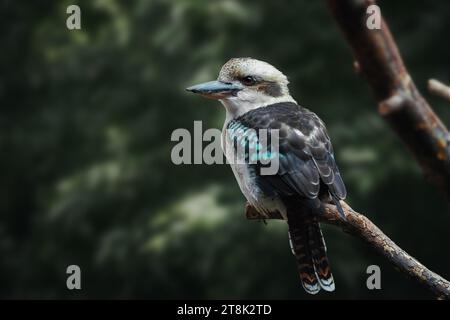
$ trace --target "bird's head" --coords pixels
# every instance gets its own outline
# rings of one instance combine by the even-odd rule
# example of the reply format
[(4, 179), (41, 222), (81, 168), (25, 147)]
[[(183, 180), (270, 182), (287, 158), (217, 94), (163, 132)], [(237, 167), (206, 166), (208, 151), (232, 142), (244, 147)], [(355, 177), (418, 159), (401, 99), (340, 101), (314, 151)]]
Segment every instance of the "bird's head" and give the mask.
[(250, 58), (233, 58), (226, 63), (222, 68), (216, 81), (212, 81), (192, 86), (185, 90), (213, 99), (220, 100), (225, 107), (230, 116), (234, 118), (251, 110), (280, 102), (295, 102), (289, 93), (287, 77), (277, 69), (268, 63), (258, 60)]

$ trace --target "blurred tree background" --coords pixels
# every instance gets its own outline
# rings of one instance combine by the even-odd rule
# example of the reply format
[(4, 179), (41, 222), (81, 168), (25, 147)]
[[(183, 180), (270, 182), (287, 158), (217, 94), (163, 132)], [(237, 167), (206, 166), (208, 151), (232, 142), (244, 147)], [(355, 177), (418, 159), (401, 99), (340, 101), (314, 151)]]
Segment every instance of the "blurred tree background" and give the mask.
[[(333, 21), (324, 1), (155, 0), (23, 1), (3, 0), (1, 4), (0, 101), (0, 298), (327, 298), (432, 298), (429, 293), (397, 272), (365, 244), (333, 227), (324, 226), (324, 230), (337, 286), (336, 293), (307, 296), (301, 287), (288, 243), (286, 224), (271, 220), (268, 225), (244, 219), (244, 201), (229, 167), (224, 165), (173, 165), (170, 158), (172, 131), (177, 128), (193, 129), (193, 120), (203, 120), (203, 128), (221, 128), (225, 110), (218, 103), (187, 94), (184, 90), (186, 86), (215, 78), (222, 64), (232, 57), (249, 56), (268, 61), (289, 76), (292, 93), (299, 103), (315, 111), (327, 124), (349, 193), (348, 201), (357, 210), (364, 213), (405, 250), (445, 278), (450, 278), (449, 233), (450, 215), (444, 199), (423, 178), (419, 168), (396, 136), (377, 114), (375, 102), (365, 81), (353, 72), (351, 53)], [(445, 102), (426, 93), (426, 82), (431, 76), (450, 84), (450, 45), (445, 36), (450, 30), (450, 1), (388, 1), (379, 3), (417, 84), (446, 124), (450, 124), (450, 108)], [(66, 290), (66, 266), (78, 264), (82, 270), (82, 291)], [(82, 13), (82, 31), (69, 31), (66, 27), (66, 7), (78, 3)], [(366, 287), (366, 267), (372, 264), (380, 265), (382, 272), (382, 290), (369, 291)]]

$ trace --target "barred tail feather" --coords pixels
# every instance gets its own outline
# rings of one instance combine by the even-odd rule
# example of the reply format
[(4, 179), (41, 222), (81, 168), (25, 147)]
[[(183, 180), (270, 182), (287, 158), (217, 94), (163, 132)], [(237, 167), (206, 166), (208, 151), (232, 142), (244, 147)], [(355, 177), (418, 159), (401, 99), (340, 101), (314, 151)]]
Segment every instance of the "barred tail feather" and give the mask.
[(288, 221), (289, 227), (289, 238), (292, 252), (296, 258), (297, 265), (302, 285), (306, 292), (313, 294), (317, 294), (321, 288), (330, 292), (335, 290), (335, 286), (329, 263), (326, 252), (326, 247), (319, 223), (315, 217), (312, 217), (298, 221)]
[(322, 289), (326, 291), (331, 292), (335, 290), (335, 286), (334, 281), (326, 251), (327, 251), (324, 239), (317, 219), (313, 218), (308, 224), (308, 240), (315, 271), (317, 278)]
[(291, 224), (288, 219), (289, 227), (289, 233), (291, 248), (293, 252), (296, 259), (298, 270), (302, 285), (306, 292), (310, 294), (316, 294), (320, 291), (320, 287), (314, 268), (313, 259), (311, 255), (311, 252), (308, 247), (307, 231), (304, 224), (303, 226), (292, 223)]

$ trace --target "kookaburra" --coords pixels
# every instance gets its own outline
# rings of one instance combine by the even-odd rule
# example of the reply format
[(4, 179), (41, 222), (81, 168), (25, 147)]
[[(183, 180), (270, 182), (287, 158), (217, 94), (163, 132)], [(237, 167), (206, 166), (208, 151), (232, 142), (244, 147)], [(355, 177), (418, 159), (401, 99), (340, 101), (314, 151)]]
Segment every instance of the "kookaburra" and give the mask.
[[(346, 197), (346, 190), (335, 160), (332, 145), (324, 124), (316, 114), (297, 104), (289, 93), (287, 76), (268, 63), (250, 58), (233, 58), (222, 67), (217, 80), (189, 87), (188, 91), (199, 94), (205, 97), (219, 100), (226, 108), (226, 117), (222, 134), (222, 145), (241, 190), (248, 202), (264, 216), (269, 212), (277, 212), (287, 220), (289, 237), (292, 251), (295, 256), (302, 285), (309, 294), (316, 294), (321, 288), (327, 291), (333, 291), (335, 287), (326, 252), (326, 248), (318, 219), (323, 202), (333, 201), (342, 215), (344, 214), (339, 202)], [(248, 161), (250, 152), (257, 152), (258, 136), (246, 137), (246, 132), (252, 131), (258, 133), (261, 129), (278, 130), (278, 152), (265, 152), (265, 157), (278, 157), (278, 169), (275, 174), (263, 175), (260, 170), (264, 165), (258, 161), (238, 162), (231, 158), (232, 151), (236, 151), (237, 144), (247, 138), (244, 158)]]

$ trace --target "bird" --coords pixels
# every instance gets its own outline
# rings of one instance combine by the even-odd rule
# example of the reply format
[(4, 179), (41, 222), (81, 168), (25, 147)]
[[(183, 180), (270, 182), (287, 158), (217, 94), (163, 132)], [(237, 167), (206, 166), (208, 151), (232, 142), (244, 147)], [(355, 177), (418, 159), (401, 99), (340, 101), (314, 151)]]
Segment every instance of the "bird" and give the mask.
[[(186, 90), (210, 99), (219, 100), (227, 111), (221, 136), (222, 147), (240, 188), (248, 203), (264, 216), (277, 211), (287, 222), (290, 247), (296, 261), (300, 282), (307, 293), (316, 294), (322, 289), (331, 293), (336, 289), (327, 254), (327, 249), (318, 219), (325, 202), (334, 202), (341, 216), (345, 217), (340, 201), (346, 198), (346, 189), (337, 165), (332, 145), (324, 123), (315, 113), (297, 103), (290, 94), (288, 86), (289, 82), (285, 75), (269, 63), (249, 57), (231, 59), (223, 65), (216, 80), (188, 87)], [(260, 129), (269, 132), (277, 129), (278, 151), (266, 149), (262, 152)], [(263, 174), (261, 169), (267, 167), (267, 162), (263, 163), (262, 158), (277, 159), (278, 163), (277, 170), (271, 174)], [(233, 161), (239, 146), (245, 146), (237, 157), (242, 161)]]

